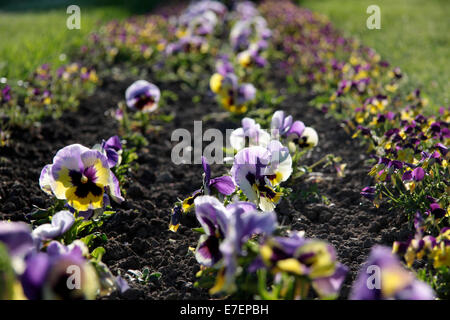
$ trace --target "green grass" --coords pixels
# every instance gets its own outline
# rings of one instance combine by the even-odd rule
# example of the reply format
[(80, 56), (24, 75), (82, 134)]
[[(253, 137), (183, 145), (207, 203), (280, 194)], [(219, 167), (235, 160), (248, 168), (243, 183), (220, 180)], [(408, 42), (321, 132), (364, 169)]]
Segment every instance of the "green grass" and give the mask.
[[(299, 0), (298, 3), (302, 6), (327, 15), (338, 29), (348, 35), (355, 36), (360, 39), (362, 43), (375, 49), (381, 54), (383, 58), (402, 69), (408, 76), (410, 85), (421, 87), (435, 105), (450, 105), (450, 1), (446, 0), (341, 0)], [(379, 5), (381, 12), (381, 30), (370, 30), (366, 28), (366, 21), (369, 16), (366, 12), (367, 7), (373, 4)]]
[(98, 21), (107, 21), (114, 18), (124, 18), (130, 14), (124, 7), (101, 7), (81, 8), (81, 30), (67, 30), (66, 23), (68, 15), (65, 8), (57, 9), (41, 10), (33, 12), (7, 11), (0, 11), (0, 77), (17, 80), (25, 78), (38, 66), (44, 63), (50, 63), (55, 66), (69, 62), (58, 59), (62, 53), (68, 55), (70, 51), (86, 42), (88, 34), (98, 27)]

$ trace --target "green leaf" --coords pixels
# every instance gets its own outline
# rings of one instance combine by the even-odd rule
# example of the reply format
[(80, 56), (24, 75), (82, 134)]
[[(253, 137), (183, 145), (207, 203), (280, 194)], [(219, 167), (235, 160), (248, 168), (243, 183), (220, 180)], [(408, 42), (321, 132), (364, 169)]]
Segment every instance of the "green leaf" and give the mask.
[(150, 274), (149, 277), (150, 278), (159, 279), (162, 275), (162, 273), (158, 272), (154, 272)]
[(206, 233), (205, 232), (203, 227), (200, 227), (196, 228), (192, 228), (192, 231), (197, 232), (202, 234)]
[(91, 252), (91, 256), (97, 261), (101, 261), (102, 258), (106, 251), (103, 247), (98, 247)]
[(10, 300), (14, 298), (14, 286), (16, 282), (13, 269), (11, 263), (6, 247), (0, 241), (0, 300)]

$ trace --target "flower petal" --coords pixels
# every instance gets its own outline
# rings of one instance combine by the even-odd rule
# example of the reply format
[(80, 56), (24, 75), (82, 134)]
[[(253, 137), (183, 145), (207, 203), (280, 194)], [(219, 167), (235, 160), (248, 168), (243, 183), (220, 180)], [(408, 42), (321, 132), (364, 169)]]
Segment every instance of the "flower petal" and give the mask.
[(232, 178), (229, 176), (224, 176), (216, 178), (215, 178), (210, 181), (210, 187), (212, 187), (222, 194), (226, 195), (230, 195), (231, 194), (235, 191), (236, 187), (234, 183)]
[(209, 236), (204, 234), (200, 237), (195, 253), (195, 255), (197, 262), (205, 266), (210, 267), (214, 265), (222, 258), (222, 254), (219, 249), (219, 239), (214, 236)]

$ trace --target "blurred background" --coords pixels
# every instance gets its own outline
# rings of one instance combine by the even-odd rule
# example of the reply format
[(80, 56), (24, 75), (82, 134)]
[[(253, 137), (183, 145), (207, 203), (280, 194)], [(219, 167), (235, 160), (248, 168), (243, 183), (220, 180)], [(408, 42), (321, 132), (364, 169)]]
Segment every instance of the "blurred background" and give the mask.
[[(345, 35), (359, 37), (364, 44), (377, 50), (384, 58), (405, 71), (414, 85), (420, 86), (432, 101), (439, 105), (449, 105), (450, 99), (450, 0), (297, 0), (298, 4), (328, 16), (331, 20)], [(0, 0), (0, 77), (20, 79), (25, 77), (40, 64), (49, 63), (56, 65), (64, 63), (60, 58), (62, 53), (67, 53), (82, 44), (88, 34), (98, 27), (101, 22), (113, 19), (124, 19), (132, 15), (148, 13), (159, 4), (166, 4), (174, 1), (149, 0), (145, 1), (131, 0), (101, 0), (81, 1), (51, 0), (29, 1)], [(66, 8), (72, 4), (80, 5), (81, 11), (81, 30), (67, 30), (66, 25), (67, 16)], [(377, 4), (381, 10), (381, 30), (370, 30), (366, 28), (366, 21), (369, 16), (366, 12), (367, 6)]]

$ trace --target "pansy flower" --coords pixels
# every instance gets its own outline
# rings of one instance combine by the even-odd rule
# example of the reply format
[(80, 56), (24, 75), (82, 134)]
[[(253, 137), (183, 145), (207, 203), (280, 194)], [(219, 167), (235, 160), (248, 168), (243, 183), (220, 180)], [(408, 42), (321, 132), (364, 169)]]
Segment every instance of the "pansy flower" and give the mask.
[(269, 143), (268, 148), (256, 146), (243, 149), (236, 154), (231, 173), (235, 182), (246, 196), (250, 202), (255, 202), (264, 211), (272, 211), (277, 203), (279, 202), (282, 194), (274, 190), (275, 186), (288, 179), (292, 172), (292, 159), (287, 148), (283, 147), (279, 141), (274, 140)]
[(229, 73), (234, 73), (234, 68), (232, 64), (229, 59), (228, 55), (221, 55), (216, 62), (215, 67), (216, 70), (220, 75), (225, 76)]
[[(294, 124), (297, 122), (297, 126), (292, 129), (288, 134), (290, 140), (292, 141), (301, 148), (311, 148), (317, 146), (319, 138), (317, 133), (316, 130), (311, 127), (305, 127), (301, 131), (302, 127), (300, 123), (299, 125), (297, 121)], [(300, 136), (299, 132), (302, 132)]]
[(211, 169), (209, 164), (206, 158), (202, 155), (202, 165), (204, 172), (204, 184), (203, 182), (204, 190), (204, 194), (208, 195), (215, 191), (214, 193), (219, 193), (223, 195), (230, 195), (234, 192), (236, 187), (231, 177), (226, 175), (219, 177), (215, 178), (211, 178)]
[(252, 42), (256, 42), (262, 40), (268, 40), (272, 34), (271, 30), (267, 27), (267, 21), (263, 17), (259, 16), (254, 16), (247, 20), (241, 20), (236, 22), (230, 32), (230, 41), (232, 46), (234, 50), (239, 51), (248, 49)]
[(403, 256), (406, 262), (408, 267), (411, 268), (413, 263), (416, 259), (423, 259), (425, 255), (432, 251), (436, 244), (436, 238), (429, 236), (422, 236), (425, 229), (423, 223), (423, 219), (421, 213), (417, 212), (414, 220), (414, 224), (416, 231), (414, 238), (406, 241), (395, 241), (393, 244), (392, 252)]
[(201, 17), (210, 13), (213, 13), (216, 17), (222, 17), (227, 13), (227, 8), (221, 3), (217, 1), (202, 0), (191, 4), (186, 8), (179, 18), (179, 23), (183, 25), (189, 24), (190, 21), (197, 17)]
[[(39, 300), (43, 299), (50, 300), (62, 299), (66, 300), (73, 299), (95, 299), (99, 287), (99, 283), (96, 272), (93, 266), (88, 262), (84, 256), (88, 251), (87, 247), (80, 241), (76, 241), (67, 247), (53, 240), (48, 246), (46, 253), (40, 252), (32, 254), (26, 257), (25, 262), (25, 269), (20, 279), (26, 297), (31, 300)], [(80, 280), (80, 286), (71, 288), (67, 284), (71, 282), (70, 276), (75, 270), (79, 271)]]
[(271, 138), (269, 134), (266, 130), (261, 129), (260, 125), (256, 123), (254, 119), (248, 118), (243, 118), (241, 122), (242, 127), (235, 130), (231, 133), (230, 138), (230, 144), (235, 150), (239, 151), (246, 147), (255, 146), (259, 146), (266, 147), (269, 143)]
[(65, 234), (72, 226), (75, 221), (73, 214), (70, 211), (64, 210), (58, 212), (54, 214), (51, 220), (51, 223), (42, 224), (32, 231), (32, 236), (36, 243), (40, 244), (41, 241), (46, 240), (55, 239)]
[(235, 11), (240, 19), (244, 20), (252, 18), (258, 15), (259, 13), (255, 6), (253, 2), (249, 1), (241, 1), (243, 2), (238, 2), (236, 5)]
[(8, 252), (11, 257), (23, 257), (35, 248), (33, 239), (31, 235), (31, 226), (23, 222), (16, 222), (0, 221), (0, 243), (4, 244)]
[(375, 199), (376, 191), (377, 190), (373, 187), (369, 186), (368, 187), (364, 187), (360, 193), (362, 196), (372, 201)]
[(247, 50), (242, 51), (236, 56), (237, 60), (241, 66), (245, 68), (253, 65), (259, 67), (263, 67), (267, 65), (267, 60), (263, 56), (263, 52), (267, 47), (267, 42), (264, 40), (262, 40), (257, 43), (252, 43)]
[(276, 226), (276, 218), (274, 212), (266, 213), (257, 212), (255, 204), (244, 202), (235, 202), (225, 207), (218, 199), (210, 196), (202, 196), (195, 199), (196, 217), (202, 226), (205, 233), (200, 239), (196, 251), (196, 259), (202, 265), (210, 267), (215, 265), (223, 259), (222, 269), (219, 273), (215, 286), (211, 289), (211, 293), (222, 291), (230, 292), (234, 290), (234, 279), (237, 269), (237, 260), (238, 256), (242, 255), (242, 246), (252, 235), (262, 233), (271, 234)]
[(226, 231), (224, 240), (220, 245), (220, 250), (223, 256), (223, 264), (224, 268), (222, 272), (219, 272), (215, 285), (211, 290), (212, 293), (222, 291), (231, 292), (235, 291), (236, 287), (235, 281), (238, 271), (238, 258), (246, 255), (243, 249), (243, 245), (252, 237), (257, 234), (267, 236), (271, 235), (277, 226), (277, 221), (275, 212), (260, 212), (252, 208), (249, 203), (234, 203), (227, 206), (227, 209), (234, 211), (230, 218), (228, 227)]
[(337, 262), (334, 248), (326, 242), (320, 240), (304, 238), (303, 232), (291, 233), (288, 237), (278, 237), (270, 238), (260, 247), (260, 256), (264, 265), (274, 274), (286, 273), (298, 276), (308, 277), (312, 282), (313, 287), (320, 297), (325, 298), (336, 298), (348, 272), (348, 268)]
[(2, 89), (0, 91), (0, 103), (5, 103), (11, 100), (11, 87), (8, 85), (7, 85)]
[(211, 169), (209, 164), (206, 158), (202, 155), (203, 180), (203, 184), (202, 188), (197, 190), (190, 196), (185, 199), (181, 202), (181, 206), (175, 206), (172, 211), (171, 222), (169, 226), (169, 230), (176, 232), (179, 226), (180, 217), (183, 212), (185, 213), (190, 212), (194, 208), (195, 200), (198, 197), (204, 195), (209, 195), (213, 194), (218, 195), (231, 195), (235, 191), (236, 187), (235, 183), (231, 177), (225, 175), (220, 177), (214, 178), (211, 177)]
[(282, 137), (286, 137), (290, 135), (294, 135), (297, 137), (302, 137), (305, 127), (304, 123), (301, 121), (293, 121), (292, 115), (286, 116), (285, 115), (284, 111), (278, 110), (273, 114), (271, 122), (271, 133), (274, 138)]
[(107, 158), (100, 151), (90, 149), (79, 144), (74, 144), (65, 147), (57, 152), (51, 165), (45, 166), (41, 172), (40, 185), (44, 192), (55, 195), (57, 199), (67, 200), (68, 205), (78, 211), (86, 211), (89, 209), (98, 209), (103, 207), (104, 192), (108, 192), (112, 199), (119, 203), (123, 201), (120, 190), (118, 180), (110, 170)]
[(120, 164), (121, 160), (122, 146), (120, 139), (118, 136), (112, 136), (107, 140), (105, 141), (103, 140), (101, 145), (96, 145), (92, 148), (101, 151), (106, 157), (107, 158), (109, 167), (111, 168), (119, 164)]
[[(212, 11), (208, 10), (198, 15), (191, 17), (189, 21), (184, 21), (185, 27), (188, 33), (192, 35), (205, 36), (213, 33), (218, 21), (217, 15)], [(179, 17), (182, 19), (184, 17)], [(183, 26), (183, 20), (182, 23)]]
[(198, 36), (186, 35), (180, 39), (176, 42), (168, 44), (165, 50), (167, 55), (171, 55), (183, 52), (186, 53), (199, 51), (202, 52), (206, 52), (208, 48), (208, 44), (206, 40), (202, 37)]
[(238, 81), (237, 76), (233, 73), (228, 72), (224, 74), (220, 73), (215, 73), (210, 79), (210, 87), (211, 91), (217, 94), (222, 95), (226, 95), (230, 92), (233, 92), (232, 93), (236, 91), (238, 87)]
[(223, 107), (229, 111), (234, 113), (239, 114), (243, 113), (247, 111), (247, 103), (254, 100), (256, 93), (256, 89), (252, 84), (246, 83), (242, 84), (238, 84), (238, 80), (236, 75), (232, 73), (227, 73), (225, 76), (219, 73), (215, 73), (210, 79), (210, 87), (212, 91), (218, 95), (219, 100)]
[(180, 225), (181, 216), (183, 212), (183, 210), (182, 206), (178, 205), (175, 205), (172, 209), (170, 220), (169, 229), (170, 231), (177, 232), (178, 229)]
[(393, 255), (388, 247), (378, 246), (373, 248), (367, 261), (361, 269), (355, 282), (350, 295), (350, 299), (355, 300), (383, 300), (387, 299), (392, 300), (432, 300), (435, 296), (433, 290), (425, 283), (416, 279), (414, 275), (403, 267), (397, 257)]
[(425, 175), (425, 173), (424, 169), (420, 167), (416, 167), (415, 169), (411, 170), (406, 170), (402, 176), (402, 180), (407, 182), (408, 181), (414, 180), (414, 181), (418, 182), (424, 179)]
[(254, 204), (247, 202), (236, 202), (225, 207), (217, 198), (210, 196), (200, 196), (195, 201), (195, 208), (197, 220), (199, 221), (205, 233), (200, 239), (196, 251), (196, 259), (200, 264), (211, 267), (217, 263), (222, 258), (222, 254), (219, 247), (220, 242), (224, 239), (230, 224), (231, 219), (233, 215), (239, 215), (245, 212), (253, 211), (257, 210)]
[(232, 46), (235, 51), (239, 51), (244, 50), (248, 48), (250, 44), (250, 40), (252, 33), (252, 31), (248, 21), (242, 20), (236, 22), (230, 32), (230, 42)]
[(155, 111), (158, 107), (158, 103), (160, 99), (161, 94), (159, 88), (155, 85), (145, 80), (138, 80), (128, 87), (125, 94), (127, 106), (134, 110), (145, 112), (151, 112)]

